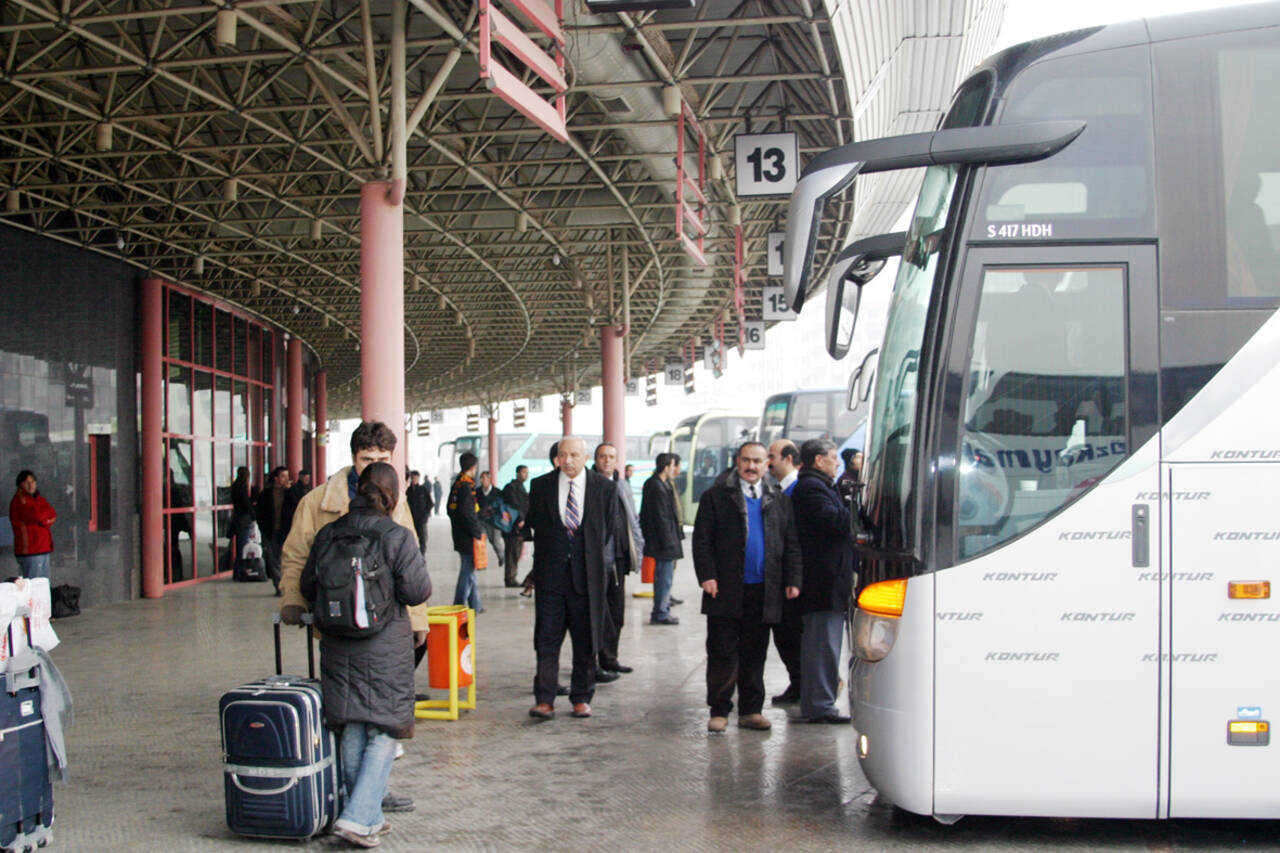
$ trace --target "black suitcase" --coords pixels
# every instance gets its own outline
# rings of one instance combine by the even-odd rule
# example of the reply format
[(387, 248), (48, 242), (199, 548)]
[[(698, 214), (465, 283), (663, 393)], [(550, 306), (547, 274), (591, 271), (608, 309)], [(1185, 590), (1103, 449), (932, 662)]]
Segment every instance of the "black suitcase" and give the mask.
[(276, 613), (274, 627), (276, 675), (232, 690), (222, 696), (219, 711), (222, 732), (226, 817), (229, 828), (238, 834), (263, 837), (305, 839), (328, 831), (339, 812), (341, 799), (338, 750), (334, 733), (325, 726), (320, 684), (315, 678), (310, 615), (306, 615), (309, 677), (282, 675), (280, 623)]
[[(46, 742), (36, 660), (33, 654), (25, 651), (8, 660), (0, 677), (0, 814), (0, 850), (33, 850), (49, 843), (54, 815), (53, 794), (47, 761)], [(30, 620), (20, 613), (27, 630), (28, 646), (31, 640)], [(13, 650), (13, 622), (8, 626), (9, 648)]]

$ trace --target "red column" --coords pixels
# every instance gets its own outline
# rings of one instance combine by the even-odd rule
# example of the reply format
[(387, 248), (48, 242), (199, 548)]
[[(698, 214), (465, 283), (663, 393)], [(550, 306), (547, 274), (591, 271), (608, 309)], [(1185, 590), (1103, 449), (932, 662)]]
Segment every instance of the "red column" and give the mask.
[(141, 282), (141, 434), (140, 439), (141, 471), (141, 515), (140, 530), (142, 595), (146, 598), (158, 598), (163, 595), (165, 549), (163, 505), (164, 481), (163, 410), (163, 369), (162, 360), (164, 281), (148, 277)]
[(397, 435), (397, 445), (391, 461), (396, 471), (402, 479), (406, 461), (404, 361), (404, 250), (402, 189), (390, 197), (396, 189), (395, 182), (372, 181), (361, 188), (361, 355), (362, 359), (361, 402), (363, 419), (383, 422)]
[(292, 478), (303, 466), (302, 431), (303, 365), (301, 340), (295, 336), (290, 338), (287, 344), (287, 376), (286, 447), (286, 465)]
[(488, 417), (488, 439), (489, 455), (488, 466), (491, 473), (491, 480), (495, 486), (499, 486), (497, 479), (501, 460), (499, 456), (497, 434), (497, 419), (493, 417)]
[(316, 429), (315, 434), (315, 460), (312, 481), (313, 485), (317, 486), (325, 482), (327, 478), (327, 463), (328, 441), (327, 416), (327, 371), (318, 371), (314, 377), (314, 398)]
[(573, 434), (572, 425), (572, 419), (573, 403), (567, 399), (563, 399), (561, 405), (562, 426), (563, 428), (562, 437), (567, 437)]
[(624, 404), (625, 400), (625, 385), (623, 367), (623, 350), (624, 332), (621, 326), (604, 326), (601, 331), (603, 440), (614, 445), (617, 450), (617, 468), (620, 472), (626, 464), (626, 434)]

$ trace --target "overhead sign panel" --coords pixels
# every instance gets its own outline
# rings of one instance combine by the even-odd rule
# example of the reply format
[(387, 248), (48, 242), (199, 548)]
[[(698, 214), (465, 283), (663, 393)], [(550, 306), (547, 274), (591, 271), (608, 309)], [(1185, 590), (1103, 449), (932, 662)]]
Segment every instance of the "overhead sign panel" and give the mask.
[(780, 285), (770, 285), (763, 288), (763, 318), (767, 321), (793, 321), (798, 318), (798, 314), (790, 310), (784, 288)]
[(765, 349), (765, 323), (762, 321), (747, 321), (742, 325), (743, 333), (743, 343), (744, 349), (751, 350), (761, 350)]
[(789, 195), (796, 186), (799, 169), (799, 161), (797, 135), (791, 131), (786, 133), (746, 134), (735, 136), (736, 189), (738, 197), (778, 196)]
[(785, 237), (785, 232), (779, 231), (767, 233), (767, 276), (772, 277), (781, 277), (784, 271), (783, 258), (783, 248)]
[(664, 385), (671, 386), (683, 386), (685, 381), (684, 370), (684, 366), (682, 362), (672, 362), (665, 365), (664, 372)]

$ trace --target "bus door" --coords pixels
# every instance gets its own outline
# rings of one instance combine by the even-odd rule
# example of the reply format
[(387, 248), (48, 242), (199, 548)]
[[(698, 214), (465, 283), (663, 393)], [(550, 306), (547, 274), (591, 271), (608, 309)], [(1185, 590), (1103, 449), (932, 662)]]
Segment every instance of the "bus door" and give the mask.
[(956, 301), (937, 421), (938, 485), (935, 520), (935, 813), (1155, 817), (1159, 668), (1150, 656), (1159, 638), (1158, 475), (1156, 392), (1157, 365), (1154, 249), (1146, 246), (971, 248)]

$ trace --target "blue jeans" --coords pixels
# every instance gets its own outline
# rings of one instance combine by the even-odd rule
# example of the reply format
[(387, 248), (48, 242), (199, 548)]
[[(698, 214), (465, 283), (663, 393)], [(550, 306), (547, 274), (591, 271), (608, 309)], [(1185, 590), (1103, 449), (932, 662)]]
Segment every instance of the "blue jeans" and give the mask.
[(656, 560), (654, 576), (654, 601), (650, 620), (665, 619), (669, 614), (670, 598), (675, 562), (674, 560)]
[(348, 796), (346, 803), (335, 825), (360, 835), (371, 835), (383, 825), (382, 802), (387, 793), (389, 776), (394, 758), (396, 742), (390, 735), (372, 725), (361, 723), (348, 723), (343, 730), (340, 743), (343, 775)]
[(22, 576), (26, 578), (49, 578), (49, 553), (36, 555), (22, 556), (16, 557)]
[(453, 604), (467, 606), (478, 612), (481, 608), (478, 590), (478, 583), (474, 566), (474, 557), (472, 553), (460, 553), (461, 563), (454, 596)]

